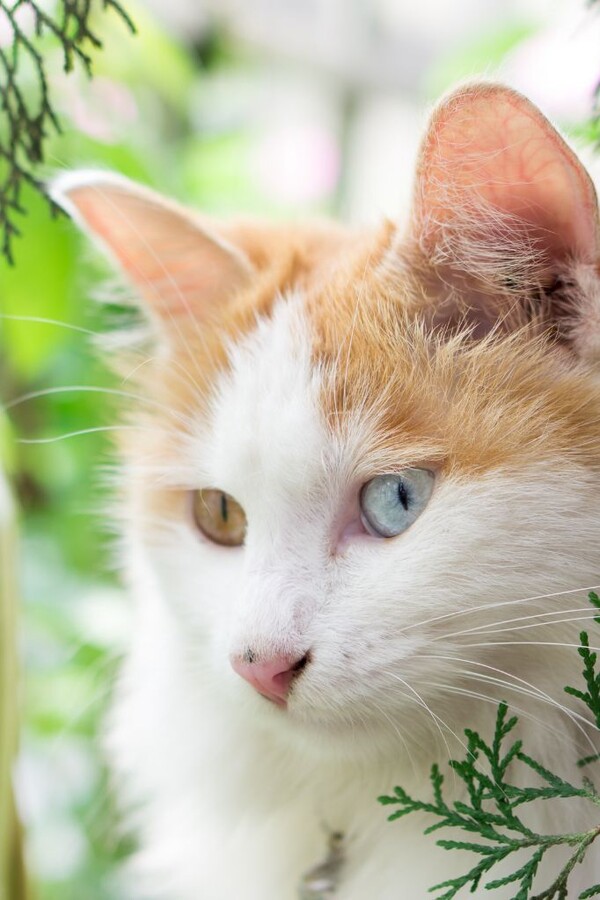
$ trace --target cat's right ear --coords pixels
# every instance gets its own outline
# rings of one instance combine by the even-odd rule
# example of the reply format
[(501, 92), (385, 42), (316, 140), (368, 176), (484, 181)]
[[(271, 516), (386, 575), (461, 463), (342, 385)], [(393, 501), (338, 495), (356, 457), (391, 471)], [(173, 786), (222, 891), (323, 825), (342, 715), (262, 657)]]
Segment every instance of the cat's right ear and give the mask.
[(149, 189), (116, 174), (99, 171), (75, 171), (60, 176), (50, 187), (51, 196), (107, 254), (134, 287), (137, 295), (152, 317), (168, 323), (181, 316), (206, 317), (244, 285), (251, 277), (253, 267), (243, 251), (222, 238), (207, 222)]

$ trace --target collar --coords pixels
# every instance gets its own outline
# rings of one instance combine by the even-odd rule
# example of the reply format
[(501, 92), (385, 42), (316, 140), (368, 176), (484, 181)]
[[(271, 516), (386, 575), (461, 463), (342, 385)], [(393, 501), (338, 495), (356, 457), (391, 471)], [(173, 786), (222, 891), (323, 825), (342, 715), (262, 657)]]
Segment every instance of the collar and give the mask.
[(325, 859), (305, 873), (300, 881), (298, 900), (330, 900), (335, 894), (338, 887), (345, 858), (344, 847), (344, 834), (340, 832), (329, 831), (327, 846), (327, 855)]

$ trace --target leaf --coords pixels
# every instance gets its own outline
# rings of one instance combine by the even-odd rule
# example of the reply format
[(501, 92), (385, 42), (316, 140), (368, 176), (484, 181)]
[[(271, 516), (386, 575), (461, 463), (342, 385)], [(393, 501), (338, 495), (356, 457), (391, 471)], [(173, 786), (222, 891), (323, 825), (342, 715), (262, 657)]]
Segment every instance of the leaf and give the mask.
[[(23, 3), (0, 0), (0, 10), (7, 33), (0, 43), (0, 66), (3, 78), (0, 111), (0, 222), (1, 235), (0, 251), (9, 263), (13, 263), (13, 240), (19, 233), (16, 221), (24, 212), (23, 191), (27, 187), (46, 197), (44, 187), (36, 174), (37, 168), (44, 160), (46, 143), (51, 133), (60, 133), (62, 129), (54, 107), (46, 71), (46, 61), (42, 51), (42, 39), (47, 36), (57, 43), (62, 51), (64, 72), (71, 72), (77, 62), (89, 76), (92, 71), (92, 51), (103, 46), (92, 27), (93, 4), (61, 0), (55, 7), (29, 0), (26, 5), (33, 18), (34, 29), (31, 35), (23, 26), (19, 15)], [(134, 25), (118, 0), (103, 0), (102, 8), (115, 10), (131, 31), (135, 31)], [(37, 89), (30, 93), (25, 86), (32, 77)], [(54, 215), (58, 211), (52, 201), (47, 200)]]
[[(588, 595), (589, 602), (599, 610), (600, 610), (600, 598), (597, 593), (592, 591)], [(594, 621), (600, 625), (600, 615), (596, 617), (595, 616)]]
[[(521, 890), (516, 896), (515, 900), (520, 900), (523, 890), (528, 891), (531, 886), (540, 862), (542, 859), (546, 848), (539, 848), (525, 864), (513, 873), (502, 878), (492, 881), (486, 883), (486, 889), (492, 890), (517, 881), (521, 881)], [(527, 894), (523, 894), (522, 900), (525, 900)]]
[[(600, 672), (596, 672), (597, 654), (590, 649), (588, 634), (584, 630), (580, 634), (580, 645), (578, 652), (584, 662), (583, 677), (588, 691), (584, 692), (570, 686), (565, 687), (565, 692), (580, 699), (588, 708), (595, 718), (596, 725), (600, 730)], [(590, 592), (589, 599), (594, 607), (599, 608), (600, 598), (594, 592)], [(600, 623), (600, 617), (594, 617), (595, 622)]]
[(579, 767), (583, 767), (592, 763), (600, 760), (600, 753), (592, 755), (583, 758), (579, 760), (577, 764)]
[[(61, 321), (73, 321), (69, 308), (74, 291), (74, 262), (75, 236), (71, 229), (62, 227), (60, 222), (49, 228), (49, 213), (41, 198), (29, 190), (26, 195), (30, 215), (29, 226), (19, 246), (17, 260), (24, 264), (11, 268), (0, 260), (0, 294), (2, 298), (2, 313), (8, 316), (23, 316), (26, 310), (28, 316), (48, 317)], [(0, 328), (4, 334), (3, 350), (9, 361), (12, 372), (26, 384), (39, 376), (53, 353), (58, 353), (70, 336), (65, 329), (40, 325), (22, 319), (0, 318)]]

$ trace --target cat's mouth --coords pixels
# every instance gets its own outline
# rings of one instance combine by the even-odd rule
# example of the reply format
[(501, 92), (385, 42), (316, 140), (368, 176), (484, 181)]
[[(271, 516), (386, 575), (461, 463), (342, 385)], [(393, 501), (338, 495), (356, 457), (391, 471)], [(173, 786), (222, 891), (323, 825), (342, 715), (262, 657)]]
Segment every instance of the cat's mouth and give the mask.
[(263, 690), (259, 690), (258, 693), (267, 700), (282, 709), (287, 710), (288, 706), (288, 697), (293, 693), (294, 685), (302, 673), (306, 668), (310, 662), (311, 655), (309, 651), (291, 667), (289, 671), (283, 674), (287, 678), (289, 675), (289, 692), (283, 696), (276, 691)]
[(259, 695), (272, 704), (282, 709), (287, 709), (288, 705), (287, 700), (268, 693), (264, 691), (258, 691)]

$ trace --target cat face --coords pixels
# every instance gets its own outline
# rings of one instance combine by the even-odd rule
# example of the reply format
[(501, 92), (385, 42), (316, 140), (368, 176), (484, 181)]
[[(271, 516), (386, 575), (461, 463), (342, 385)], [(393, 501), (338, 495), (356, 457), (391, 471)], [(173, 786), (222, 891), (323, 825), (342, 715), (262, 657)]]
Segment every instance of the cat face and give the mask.
[(373, 234), (318, 224), (284, 229), (259, 223), (210, 224), (121, 179), (91, 173), (62, 178), (55, 195), (109, 251), (134, 285), (155, 329), (153, 352), (120, 363), (127, 375), (135, 369), (141, 400), (122, 443), (129, 548), (133, 567), (160, 596), (181, 631), (198, 681), (250, 721), (328, 743), (391, 746), (439, 729), (440, 716), (451, 723), (487, 677), (490, 701), (499, 682), (528, 683), (542, 671), (549, 696), (562, 690), (561, 647), (544, 663), (543, 643), (572, 643), (573, 613), (588, 587), (600, 581), (598, 501), (600, 387), (594, 366), (600, 342), (600, 293), (597, 280), (597, 214), (593, 186), (572, 152), (536, 109), (507, 88), (479, 85), (460, 89), (437, 108), (425, 138), (417, 174), (411, 227), (403, 236), (389, 223)]

